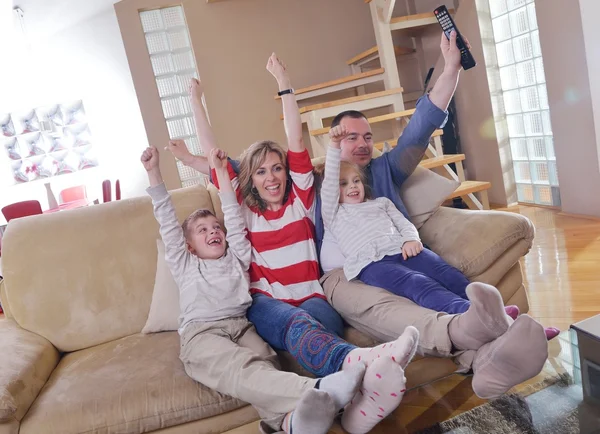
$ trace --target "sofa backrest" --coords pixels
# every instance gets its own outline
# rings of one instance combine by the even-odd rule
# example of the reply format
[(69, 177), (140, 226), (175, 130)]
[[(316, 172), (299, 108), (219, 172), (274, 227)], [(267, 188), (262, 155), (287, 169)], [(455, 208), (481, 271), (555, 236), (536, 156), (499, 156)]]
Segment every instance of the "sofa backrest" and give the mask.
[[(2, 257), (5, 281), (3, 295), (10, 314), (20, 326), (46, 338), (61, 351), (68, 352), (82, 349), (140, 332), (146, 322), (152, 297), (156, 269), (158, 226), (154, 218), (149, 197), (141, 197), (92, 206), (76, 210), (12, 220), (4, 234)], [(174, 191), (172, 195), (180, 222), (197, 208), (207, 208), (214, 212), (211, 194), (206, 188), (197, 186)]]

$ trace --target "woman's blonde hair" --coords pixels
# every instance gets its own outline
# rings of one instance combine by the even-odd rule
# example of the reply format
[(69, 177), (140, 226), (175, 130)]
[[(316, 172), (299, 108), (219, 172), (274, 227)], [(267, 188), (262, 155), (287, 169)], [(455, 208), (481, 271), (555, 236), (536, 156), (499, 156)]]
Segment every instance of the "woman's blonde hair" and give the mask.
[(284, 204), (287, 200), (291, 186), (289, 171), (287, 164), (287, 156), (285, 151), (275, 142), (266, 140), (254, 143), (242, 154), (240, 162), (240, 171), (238, 176), (242, 195), (246, 204), (250, 207), (257, 207), (263, 211), (266, 209), (266, 203), (259, 195), (252, 182), (252, 175), (259, 169), (266, 159), (269, 153), (273, 152), (278, 155), (286, 171), (287, 180), (283, 200)]

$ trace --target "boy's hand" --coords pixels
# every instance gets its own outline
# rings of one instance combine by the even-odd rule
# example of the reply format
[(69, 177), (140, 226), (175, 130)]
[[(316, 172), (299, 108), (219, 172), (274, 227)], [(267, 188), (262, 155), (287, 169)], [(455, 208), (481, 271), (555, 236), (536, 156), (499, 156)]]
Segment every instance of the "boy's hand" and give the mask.
[(149, 172), (157, 170), (159, 167), (159, 154), (157, 148), (153, 146), (146, 148), (143, 152), (141, 157), (141, 161), (145, 169)]
[(329, 132), (330, 141), (332, 146), (337, 149), (340, 149), (341, 143), (349, 134), (349, 133), (345, 126), (339, 125), (338, 126), (331, 128)]
[(201, 104), (203, 93), (204, 95), (204, 87), (201, 81), (195, 78), (191, 78), (189, 88), (188, 90), (193, 102), (200, 102)]
[[(289, 79), (286, 66), (283, 62), (282, 63), (275, 53), (272, 53), (267, 62), (266, 68), (274, 77), (280, 85), (280, 87), (289, 87)], [(284, 90), (283, 88), (279, 90)]]
[(411, 257), (416, 256), (423, 251), (423, 244), (419, 241), (409, 241), (404, 243), (402, 247), (402, 251), (403, 259), (406, 260)]
[(192, 154), (188, 150), (184, 140), (179, 139), (175, 140), (171, 140), (164, 149), (169, 151), (173, 154), (175, 158), (179, 160), (183, 163), (186, 164), (193, 158)]
[(227, 159), (227, 153), (221, 149), (215, 148), (210, 151), (210, 158), (209, 162), (212, 168), (216, 170), (223, 169), (227, 169), (228, 160)]

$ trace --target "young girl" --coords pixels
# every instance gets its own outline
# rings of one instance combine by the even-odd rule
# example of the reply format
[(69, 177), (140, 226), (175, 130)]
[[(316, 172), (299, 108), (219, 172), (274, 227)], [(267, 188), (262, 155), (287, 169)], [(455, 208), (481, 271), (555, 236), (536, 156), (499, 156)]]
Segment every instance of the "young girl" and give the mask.
[[(330, 145), (327, 153), (324, 178), (321, 192), (322, 204), (322, 215), (325, 227), (337, 240), (345, 257), (344, 272), (348, 280), (357, 278), (369, 285), (383, 288), (395, 294), (409, 299), (423, 307), (452, 314), (463, 313), (469, 309), (470, 302), (467, 296), (469, 281), (460, 271), (448, 264), (434, 252), (423, 248), (417, 229), (400, 213), (389, 199), (382, 197), (369, 201), (362, 173), (359, 168), (350, 163), (340, 161), (340, 143), (349, 134), (343, 125), (338, 125), (330, 130)], [(514, 319), (519, 314), (517, 306), (506, 306), (505, 311)], [(558, 330), (551, 328), (545, 330), (548, 338), (556, 336)]]

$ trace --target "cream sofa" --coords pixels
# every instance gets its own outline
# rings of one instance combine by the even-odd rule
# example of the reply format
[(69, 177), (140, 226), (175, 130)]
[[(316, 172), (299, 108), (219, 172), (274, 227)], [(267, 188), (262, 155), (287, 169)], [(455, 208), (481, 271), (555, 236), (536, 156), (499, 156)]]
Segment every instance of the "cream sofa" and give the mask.
[[(138, 433), (142, 432), (181, 433), (257, 433), (257, 412), (243, 402), (214, 392), (188, 378), (178, 358), (179, 340), (176, 332), (140, 335), (148, 315), (155, 277), (157, 228), (149, 198), (142, 197), (65, 212), (11, 220), (3, 240), (3, 266), (5, 279), (1, 289), (1, 299), (7, 317), (0, 321), (0, 434)], [(518, 261), (530, 248), (534, 232), (531, 223), (524, 217), (508, 213), (477, 212), (440, 208), (423, 223), (421, 233), (425, 242), (472, 278), (497, 285), (507, 302), (519, 305), (522, 311), (528, 311), (527, 298)], [(193, 187), (172, 192), (180, 220), (199, 207), (219, 210), (218, 196), (213, 188)], [(455, 365), (447, 359), (417, 359), (408, 367), (407, 376), (411, 385), (420, 384), (453, 372)], [(348, 339), (363, 346), (373, 340), (348, 327)], [(284, 364), (293, 369), (299, 368), (286, 360)]]

